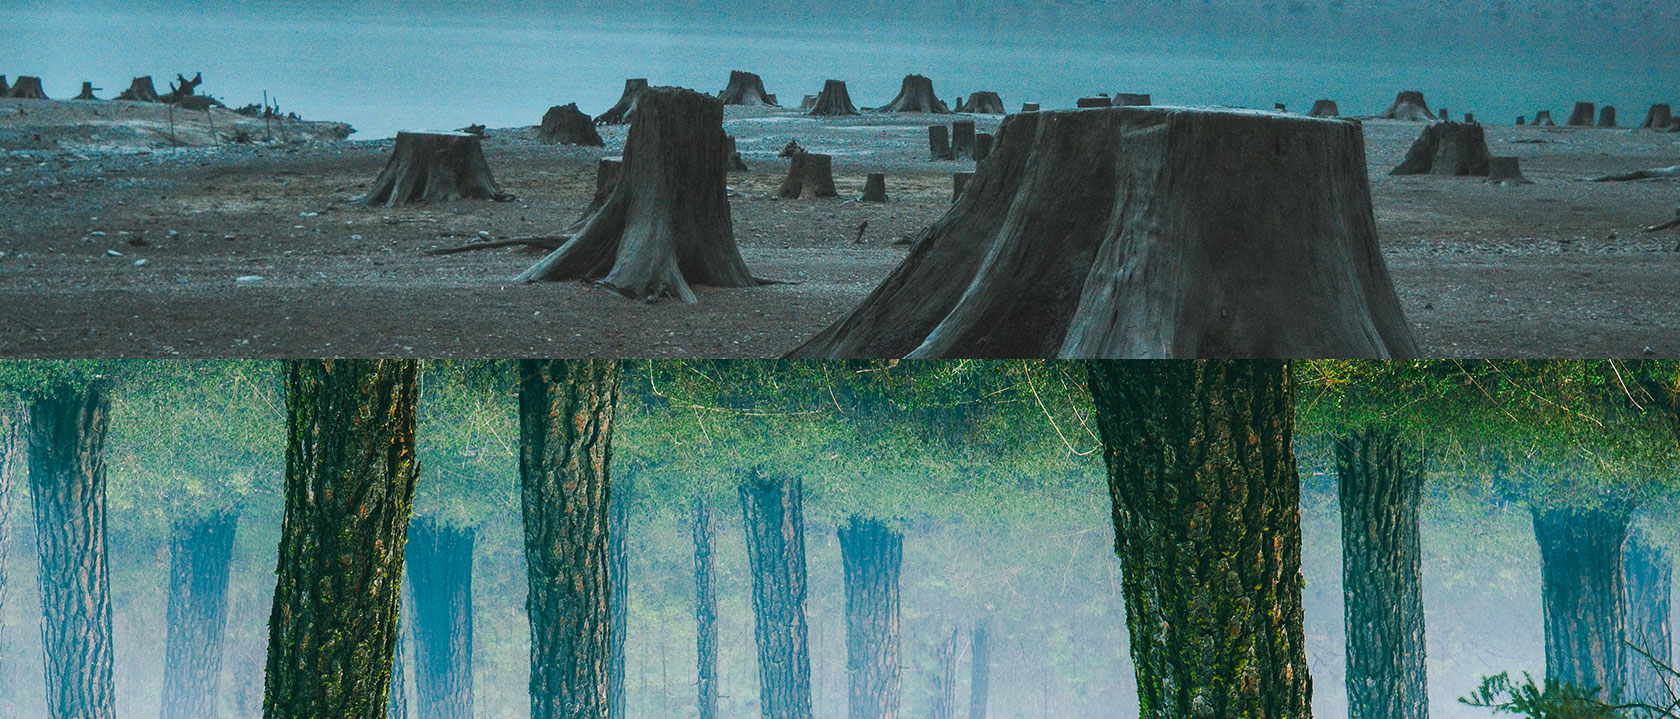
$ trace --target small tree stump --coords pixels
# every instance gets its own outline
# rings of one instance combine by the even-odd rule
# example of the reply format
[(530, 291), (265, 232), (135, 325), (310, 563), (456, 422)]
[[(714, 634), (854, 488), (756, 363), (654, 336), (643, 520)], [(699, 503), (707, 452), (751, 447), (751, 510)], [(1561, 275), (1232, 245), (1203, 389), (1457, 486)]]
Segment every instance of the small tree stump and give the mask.
[(116, 99), (143, 102), (162, 102), (156, 90), (151, 75), (132, 78), (130, 87), (118, 95)]
[(815, 116), (847, 116), (859, 114), (851, 99), (845, 82), (838, 80), (827, 80), (822, 91), (818, 95), (812, 107), (807, 114)]
[(620, 99), (615, 105), (606, 112), (595, 118), (595, 125), (617, 125), (630, 123), (640, 95), (648, 89), (648, 80), (644, 78), (627, 79), (625, 87)]
[(1490, 158), (1488, 182), (1497, 182), (1502, 186), (1534, 184), (1521, 173), (1519, 157), (1502, 157)]
[(1423, 93), (1419, 91), (1401, 91), (1397, 96), (1394, 102), (1379, 117), (1385, 119), (1428, 122), (1436, 119), (1434, 114), (1430, 111), (1425, 100)]
[(1641, 127), (1661, 130), (1669, 126), (1673, 120), (1672, 110), (1670, 104), (1654, 104), (1649, 108), (1646, 118)]
[(604, 147), (604, 142), (597, 130), (594, 122), (578, 108), (575, 102), (562, 106), (551, 107), (544, 115), (539, 127), (537, 139), (541, 142), (551, 144), (566, 144), (595, 147)]
[(990, 156), (993, 144), (993, 135), (986, 133), (979, 133), (975, 135), (973, 158), (976, 162), (984, 160)]
[(94, 94), (95, 90), (91, 82), (83, 81), (80, 93), (73, 99), (78, 100), (89, 101), (100, 100)]
[(970, 172), (957, 172), (953, 174), (953, 202), (961, 197), (974, 173)]
[(996, 92), (986, 91), (972, 93), (966, 102), (959, 105), (958, 112), (974, 114), (989, 114), (1004, 115), (1006, 111), (1000, 97)]
[(5, 75), (0, 75), (0, 97), (8, 96), (10, 87), (8, 83)]
[(461, 132), (399, 132), (396, 136), (392, 155), (370, 191), (361, 201), (365, 205), (391, 207), (456, 199), (487, 199), (501, 201), (510, 199), (495, 182), (483, 154), (480, 136)]
[(725, 106), (733, 105), (750, 106), (776, 106), (774, 98), (766, 92), (761, 77), (753, 73), (741, 71), (732, 71), (726, 88), (717, 95)]
[(1555, 123), (1552, 118), (1551, 113), (1547, 110), (1538, 111), (1532, 124), (1536, 126), (1551, 127), (1555, 127)]
[(1526, 122), (1525, 116), (1518, 115), (1515, 119), (1515, 126), (1525, 126)]
[(1573, 110), (1566, 123), (1566, 126), (1577, 127), (1583, 127), (1592, 125), (1594, 120), (1596, 108), (1594, 103), (1588, 102), (1577, 102)]
[(1475, 117), (1473, 113), (1469, 113), (1465, 113), (1463, 122), (1469, 124), (1478, 124)]
[(966, 157), (973, 158), (976, 131), (974, 122), (970, 120), (957, 120), (952, 123), (952, 151), (958, 157)]
[(1411, 175), (1426, 174), (1452, 176), (1485, 176), (1489, 174), (1490, 155), (1482, 126), (1472, 124), (1444, 121), (1426, 127), (1410, 148), (1403, 162), (1391, 171), (1390, 175)]
[(1025, 113), (1028, 112), (1040, 112), (1040, 103), (1024, 103), (1021, 112)]
[(40, 78), (32, 76), (19, 76), (7, 93), (5, 97), (21, 99), (48, 99), (43, 90)]
[(1618, 127), (1616, 109), (1612, 106), (1606, 105), (1601, 108), (1598, 117), (1597, 126), (1601, 128), (1613, 128)]
[(1274, 104), (1274, 111), (1281, 113), (1286, 113), (1287, 109), (1285, 103), (1278, 102)]
[(929, 137), (930, 155), (933, 160), (953, 160), (956, 156), (951, 145), (949, 127), (942, 125), (928, 127)]
[[(596, 177), (596, 190), (591, 202), (582, 215), (586, 219), (604, 206), (616, 188), (622, 171), (622, 158), (603, 158), (598, 161)], [(573, 226), (573, 230), (581, 228), (582, 220)]]
[(793, 156), (786, 176), (778, 191), (778, 196), (784, 199), (817, 198), (831, 198), (838, 197), (832, 174), (832, 159), (831, 155), (803, 152)]
[(725, 146), (725, 152), (726, 166), (730, 172), (748, 171), (748, 168), (737, 147), (737, 142), (735, 136), (727, 136)]
[(1112, 99), (1105, 95), (1099, 95), (1097, 96), (1079, 98), (1076, 102), (1077, 108), (1103, 108), (1112, 107), (1113, 103)]
[(1325, 118), (1339, 117), (1339, 107), (1335, 101), (1327, 99), (1321, 99), (1314, 102), (1308, 114), (1310, 117)]
[(1150, 94), (1146, 93), (1119, 93), (1114, 96), (1112, 106), (1148, 106), (1152, 105), (1152, 99)]
[(817, 100), (817, 95), (805, 95), (802, 100), (799, 110), (803, 113), (809, 113), (809, 111), (815, 107)]
[(879, 112), (900, 113), (921, 113), (946, 114), (950, 112), (948, 105), (936, 96), (931, 79), (920, 75), (913, 74), (905, 77), (899, 94), (893, 101), (878, 109)]
[(790, 139), (789, 141), (778, 154), (778, 157), (785, 158), (791, 158), (806, 151), (799, 145), (795, 139)]
[(1443, 108), (1439, 108), (1438, 117), (1441, 121), (1451, 121), (1451, 117), (1450, 114), (1446, 108), (1442, 107)]
[(884, 203), (888, 201), (883, 173), (869, 173), (866, 177), (865, 187), (858, 201), (867, 202)]

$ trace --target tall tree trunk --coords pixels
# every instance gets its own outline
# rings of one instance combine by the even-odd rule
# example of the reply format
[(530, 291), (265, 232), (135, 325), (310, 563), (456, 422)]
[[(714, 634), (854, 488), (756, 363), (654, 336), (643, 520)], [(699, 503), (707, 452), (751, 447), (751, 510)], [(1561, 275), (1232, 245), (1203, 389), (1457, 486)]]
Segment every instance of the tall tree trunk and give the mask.
[(611, 585), (611, 611), (609, 685), (608, 719), (625, 719), (625, 675), (626, 667), (625, 650), (627, 630), (629, 595), (628, 590), (628, 556), (626, 538), (633, 484), (629, 479), (621, 477), (612, 491), (609, 503), (609, 554)]
[(227, 512), (201, 517), (181, 517), (173, 521), (170, 536), (171, 565), (167, 609), (167, 634), (161, 719), (214, 719), (218, 713), (220, 679), (228, 603), (228, 585), (234, 541), (239, 518), (237, 513)]
[(1542, 560), (1542, 595), (1548, 680), (1566, 682), (1584, 689), (1601, 689), (1606, 697), (1619, 694), (1626, 670), (1624, 588), (1622, 569), (1622, 546), (1627, 536), (1629, 510), (1622, 506), (1590, 509), (1558, 508), (1534, 510), (1533, 522)]
[[(28, 406), (19, 399), (0, 397), (0, 617), (4, 616), (7, 574), (5, 570), (8, 557), (11, 532), (12, 489), (25, 480), (28, 460)], [(0, 656), (0, 677), (7, 676), (6, 657)], [(8, 683), (0, 678), (0, 690), (4, 690)], [(0, 648), (5, 645), (4, 636), (0, 634)]]
[(1310, 718), (1311, 682), (1305, 657), (1300, 562), (1299, 480), (1293, 454), (1293, 388), (1287, 364), (1273, 361), (1093, 361), (1087, 367), (1105, 454), (1141, 715), (1144, 719), (1177, 719), (1245, 716), (1270, 719)]
[(803, 536), (802, 481), (797, 478), (763, 476), (756, 468), (738, 489), (742, 505), (753, 590), (754, 626), (761, 688), (760, 705), (762, 719), (812, 719), (810, 693), (810, 660), (807, 646), (805, 545)]
[(719, 694), (718, 677), (718, 642), (716, 580), (713, 558), (715, 536), (711, 518), (711, 509), (706, 499), (702, 497), (695, 500), (692, 532), (694, 547), (695, 605), (698, 682), (697, 719), (717, 719)]
[(413, 631), (413, 592), (409, 582), (405, 581), (399, 602), (397, 636), (393, 654), (391, 684), (387, 705), (387, 719), (409, 719), (410, 704), (408, 700), (408, 656), (411, 652), (410, 646), (414, 643), (407, 638)]
[(956, 662), (959, 646), (960, 630), (953, 628), (949, 637), (943, 640), (935, 649), (935, 663), (933, 680), (934, 692), (933, 705), (930, 715), (931, 719), (957, 719), (956, 706)]
[(1624, 550), (1624, 568), (1627, 602), (1627, 641), (1638, 650), (1629, 655), (1627, 700), (1661, 707), (1668, 706), (1680, 690), (1680, 683), (1659, 668), (1653, 661), (1673, 667), (1671, 612), (1671, 598), (1673, 586), (1673, 559), (1666, 548), (1652, 541), (1640, 530), (1630, 533)]
[(520, 409), (522, 509), (529, 590), (527, 608), (531, 629), (531, 661), (530, 682), (531, 719), (607, 719), (611, 622), (609, 523), (611, 439), (621, 371), (617, 361), (523, 360), (520, 364)]
[(847, 628), (848, 719), (896, 719), (899, 714), (902, 681), (900, 654), (900, 593), (899, 576), (902, 557), (902, 536), (878, 521), (854, 515), (837, 530), (844, 570)]
[(264, 706), (266, 719), (375, 719), (385, 717), (398, 630), (405, 539), (418, 467), (414, 442), (418, 364), (410, 360), (296, 360), (287, 362), (286, 376), (288, 427), (285, 507), (268, 646)]
[(971, 643), (970, 705), (968, 719), (986, 719), (989, 696), (990, 645), (989, 617), (982, 617), (973, 624)]
[(408, 532), (407, 566), (412, 604), (412, 632), (418, 719), (471, 719), (473, 715), (473, 648), (472, 577), (476, 531), (474, 527), (450, 527), (430, 518), (416, 518)]
[(109, 581), (104, 445), (109, 421), (109, 401), (102, 381), (77, 391), (61, 387), (50, 396), (34, 400), (30, 406), (30, 481), (37, 537), (48, 716), (54, 719), (110, 719), (114, 716), (112, 616)]
[(1346, 654), (1346, 683), (1350, 719), (1427, 719), (1428, 712), (1419, 520), (1423, 473), (1415, 451), (1391, 431), (1368, 428), (1338, 438), (1335, 444), (1341, 523)]

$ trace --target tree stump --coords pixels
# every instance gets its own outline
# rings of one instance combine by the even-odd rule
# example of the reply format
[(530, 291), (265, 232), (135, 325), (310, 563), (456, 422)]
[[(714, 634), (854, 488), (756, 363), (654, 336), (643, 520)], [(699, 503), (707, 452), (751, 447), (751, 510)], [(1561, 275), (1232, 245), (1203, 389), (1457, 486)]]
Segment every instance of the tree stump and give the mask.
[(805, 95), (802, 100), (799, 110), (803, 113), (809, 113), (809, 111), (815, 107), (817, 100), (817, 95)]
[(971, 172), (957, 172), (953, 174), (953, 203), (961, 197), (969, 182), (975, 174)]
[(1072, 358), (1249, 357), (1415, 357), (1417, 350), (1380, 253), (1366, 170), (1362, 128), (1358, 123), (1266, 114), (1152, 107), (1020, 114), (1004, 119), (993, 154), (948, 213), (923, 233), (908, 257), (858, 308), (790, 354), (794, 358), (872, 357), (1068, 357)]
[(924, 76), (912, 74), (905, 77), (899, 94), (893, 101), (878, 109), (879, 112), (902, 113), (918, 112), (923, 113), (945, 114), (950, 112), (949, 107), (936, 96), (931, 79)]
[(1573, 110), (1566, 123), (1566, 126), (1576, 127), (1577, 126), (1583, 127), (1592, 125), (1595, 115), (1595, 104), (1590, 102), (1577, 102)]
[(1469, 113), (1465, 113), (1463, 122), (1467, 124), (1478, 124), (1473, 113)]
[(95, 89), (89, 81), (83, 81), (80, 93), (73, 99), (87, 101), (100, 100), (94, 94)]
[(1028, 112), (1040, 112), (1040, 103), (1024, 103), (1021, 112), (1025, 113)]
[(1526, 122), (1525, 116), (1518, 115), (1515, 119), (1515, 126), (1525, 126)]
[(595, 125), (617, 125), (630, 123), (639, 98), (649, 87), (647, 79), (643, 78), (627, 79), (621, 99), (605, 113), (595, 118)]
[(1434, 114), (1430, 112), (1423, 94), (1419, 91), (1401, 91), (1388, 109), (1386, 109), (1378, 118), (1411, 121), (1418, 121), (1427, 122), (1435, 120)]
[(483, 154), (480, 136), (459, 132), (399, 132), (396, 137), (392, 155), (370, 191), (360, 202), (367, 205), (391, 207), (456, 199), (488, 199), (502, 201), (510, 199), (495, 182)]
[(595, 147), (604, 147), (604, 142), (590, 117), (583, 113), (574, 102), (567, 105), (551, 107), (544, 115), (540, 124), (537, 138), (540, 142), (552, 144), (566, 144)]
[(587, 279), (632, 299), (675, 297), (688, 304), (697, 300), (690, 285), (746, 287), (760, 284), (745, 267), (734, 240), (727, 196), (722, 103), (716, 98), (681, 88), (659, 87), (642, 91), (629, 129), (619, 179), (606, 202), (582, 221), (580, 230), (556, 250), (517, 277), (526, 282)]
[(7, 93), (5, 97), (23, 99), (48, 99), (43, 90), (40, 78), (32, 76), (19, 76)]
[(1601, 108), (1598, 117), (1597, 126), (1601, 128), (1614, 128), (1618, 126), (1617, 121), (1616, 109), (1612, 106), (1606, 105)]
[(786, 158), (790, 158), (794, 156), (805, 152), (805, 150), (798, 144), (796, 140), (790, 139), (789, 141), (778, 154), (778, 157)]
[(762, 106), (775, 106), (776, 102), (765, 90), (762, 79), (757, 74), (740, 71), (732, 71), (727, 87), (718, 95), (723, 105)]
[(990, 155), (993, 145), (993, 135), (986, 133), (977, 133), (974, 140), (973, 159), (978, 162), (986, 159)]
[(888, 202), (883, 173), (869, 173), (866, 177), (865, 188), (857, 201), (883, 203)]
[(989, 114), (1004, 115), (1006, 111), (999, 95), (995, 92), (983, 91), (972, 93), (966, 102), (960, 105), (958, 112), (962, 112), (974, 114)]
[(622, 158), (602, 158), (597, 165), (596, 190), (590, 204), (582, 214), (582, 218), (571, 227), (573, 231), (580, 229), (585, 221), (602, 207), (612, 195), (616, 188), (622, 171)]
[(816, 116), (847, 116), (859, 114), (851, 99), (845, 82), (838, 80), (826, 80), (824, 87), (815, 100), (813, 106), (806, 114)]
[(1335, 101), (1327, 99), (1321, 99), (1314, 102), (1308, 114), (1310, 117), (1323, 118), (1330, 118), (1339, 117), (1339, 107)]
[(1437, 116), (1439, 120), (1446, 121), (1451, 121), (1451, 116), (1447, 109), (1443, 107), (1444, 108), (1440, 108)]
[(958, 157), (966, 157), (973, 158), (976, 131), (974, 122), (969, 120), (957, 120), (952, 123), (952, 151)]
[(838, 197), (832, 174), (832, 159), (831, 155), (803, 152), (792, 156), (790, 163), (789, 170), (778, 192), (778, 196), (784, 199), (817, 198), (829, 198)]
[(733, 172), (747, 171), (748, 168), (737, 147), (737, 142), (735, 136), (727, 136), (725, 144), (725, 154), (726, 164), (728, 171)]
[(1552, 118), (1551, 113), (1547, 110), (1538, 111), (1532, 124), (1533, 126), (1555, 127), (1555, 123)]
[(942, 125), (928, 127), (930, 151), (931, 158), (935, 160), (950, 160), (955, 159), (955, 154), (951, 145), (949, 127)]
[(1492, 157), (1490, 160), (1488, 182), (1497, 182), (1502, 186), (1534, 184), (1522, 174), (1520, 168), (1520, 160), (1516, 157)]
[(1148, 106), (1152, 105), (1152, 99), (1150, 94), (1146, 93), (1119, 93), (1114, 96), (1112, 103), (1113, 106)]
[(1096, 96), (1079, 98), (1076, 102), (1077, 108), (1107, 108), (1113, 106), (1113, 100), (1105, 95), (1100, 95)]
[(151, 75), (132, 78), (130, 87), (118, 95), (116, 99), (143, 102), (161, 102), (161, 99), (156, 91)]
[(1287, 113), (1287, 108), (1285, 103), (1278, 102), (1274, 104), (1274, 111), (1280, 113)]
[(8, 96), (10, 87), (5, 76), (0, 74), (0, 97)]
[(1672, 107), (1668, 104), (1654, 104), (1649, 108), (1646, 119), (1640, 127), (1652, 129), (1664, 129), (1673, 122)]
[(1403, 162), (1391, 171), (1389, 175), (1412, 175), (1425, 174), (1455, 176), (1485, 176), (1489, 174), (1490, 154), (1482, 126), (1472, 124), (1444, 121), (1426, 127), (1409, 149)]

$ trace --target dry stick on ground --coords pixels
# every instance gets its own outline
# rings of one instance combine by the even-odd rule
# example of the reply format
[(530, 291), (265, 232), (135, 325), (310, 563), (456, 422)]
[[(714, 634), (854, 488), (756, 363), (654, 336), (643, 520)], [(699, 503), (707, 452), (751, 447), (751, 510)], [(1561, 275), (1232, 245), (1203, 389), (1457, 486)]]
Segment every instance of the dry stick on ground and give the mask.
[(1680, 207), (1677, 207), (1675, 214), (1676, 218), (1666, 222), (1644, 228), (1641, 232), (1646, 233), (1656, 232), (1674, 228), (1680, 226)]
[(1632, 181), (1650, 179), (1680, 178), (1680, 165), (1638, 170), (1626, 173), (1606, 175), (1592, 179), (1595, 182)]

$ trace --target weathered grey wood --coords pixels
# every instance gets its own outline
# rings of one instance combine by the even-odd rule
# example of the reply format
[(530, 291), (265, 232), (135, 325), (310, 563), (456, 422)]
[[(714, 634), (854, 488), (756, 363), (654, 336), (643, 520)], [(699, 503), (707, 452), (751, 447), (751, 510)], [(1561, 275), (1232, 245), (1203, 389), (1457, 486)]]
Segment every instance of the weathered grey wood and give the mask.
[(1428, 122), (1435, 120), (1435, 116), (1429, 109), (1423, 94), (1419, 91), (1401, 91), (1397, 96), (1394, 102), (1378, 117), (1388, 119)]
[(1455, 176), (1488, 176), (1491, 153), (1487, 145), (1483, 128), (1475, 124), (1444, 121), (1427, 126), (1409, 149), (1404, 160), (1389, 173), (1393, 175), (1412, 175), (1425, 174)]
[(949, 106), (936, 96), (931, 79), (924, 76), (912, 74), (905, 77), (899, 94), (893, 101), (877, 110), (881, 112), (900, 113), (911, 113), (916, 112), (941, 114), (950, 113)]
[(778, 191), (778, 196), (784, 199), (817, 198), (829, 198), (838, 197), (832, 174), (832, 159), (830, 155), (805, 152), (800, 152), (791, 158), (788, 172)]
[(361, 201), (365, 205), (389, 207), (458, 199), (487, 199), (501, 201), (511, 199), (495, 182), (483, 154), (480, 136), (462, 132), (399, 132), (395, 138), (391, 158)]
[(826, 81), (823, 89), (816, 98), (811, 108), (807, 111), (807, 115), (820, 116), (843, 116), (859, 114), (851, 99), (845, 82), (831, 79)]
[(575, 102), (564, 106), (552, 106), (544, 115), (539, 126), (537, 139), (541, 142), (552, 144), (567, 144), (596, 147), (604, 146), (604, 142), (591, 119), (579, 109)]
[(1522, 174), (1520, 167), (1520, 160), (1516, 157), (1501, 156), (1491, 158), (1488, 182), (1496, 182), (1503, 186), (1534, 184)]
[(731, 76), (725, 89), (719, 93), (719, 99), (724, 105), (759, 106), (776, 106), (774, 96), (766, 92), (761, 77), (753, 73), (741, 71), (731, 71)]
[(599, 125), (616, 125), (629, 123), (636, 108), (637, 100), (649, 87), (648, 80), (644, 78), (633, 78), (627, 80), (624, 90), (619, 101), (605, 113), (595, 118), (595, 123)]
[(859, 202), (872, 202), (883, 203), (888, 201), (883, 173), (869, 173), (866, 177), (865, 187), (859, 198)]

